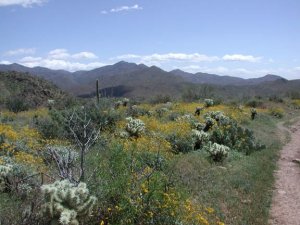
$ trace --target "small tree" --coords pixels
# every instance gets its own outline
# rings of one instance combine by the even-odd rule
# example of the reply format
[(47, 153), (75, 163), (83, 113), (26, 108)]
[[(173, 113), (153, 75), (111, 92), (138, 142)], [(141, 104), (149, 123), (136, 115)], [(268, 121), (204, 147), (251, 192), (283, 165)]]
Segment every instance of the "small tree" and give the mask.
[[(48, 152), (56, 164), (57, 168), (59, 172), (59, 176), (63, 179), (67, 179), (71, 182), (78, 183), (85, 180), (85, 158), (90, 148), (96, 141), (99, 137), (100, 133), (100, 125), (99, 127), (95, 124), (92, 121), (88, 116), (85, 108), (83, 106), (81, 111), (77, 112), (75, 109), (67, 121), (69, 129), (72, 135), (75, 140), (76, 145), (79, 149), (79, 153), (78, 157), (79, 161), (79, 165), (74, 165), (77, 156), (72, 149), (68, 148), (61, 149), (57, 148), (48, 148)], [(79, 170), (79, 174), (74, 171)]]

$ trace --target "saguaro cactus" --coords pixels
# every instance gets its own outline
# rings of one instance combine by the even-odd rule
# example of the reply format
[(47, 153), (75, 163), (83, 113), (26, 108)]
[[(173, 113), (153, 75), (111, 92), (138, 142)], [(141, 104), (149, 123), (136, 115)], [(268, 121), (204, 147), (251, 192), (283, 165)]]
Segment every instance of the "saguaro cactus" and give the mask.
[(99, 85), (99, 80), (96, 80), (96, 89), (97, 101), (98, 105), (100, 101)]

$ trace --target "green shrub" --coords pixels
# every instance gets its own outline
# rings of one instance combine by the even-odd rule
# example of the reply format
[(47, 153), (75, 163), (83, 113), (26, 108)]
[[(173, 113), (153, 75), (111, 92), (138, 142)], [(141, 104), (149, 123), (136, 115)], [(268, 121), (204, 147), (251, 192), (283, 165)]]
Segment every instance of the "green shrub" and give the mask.
[(29, 109), (29, 107), (23, 100), (18, 98), (19, 97), (12, 97), (6, 101), (6, 107), (11, 111), (15, 113), (22, 112), (20, 111), (25, 111)]
[(193, 139), (192, 135), (181, 137), (174, 133), (175, 134), (168, 135), (166, 139), (171, 145), (172, 149), (173, 152), (177, 154), (178, 153), (187, 153), (194, 150), (195, 144), (194, 140)]
[(284, 115), (284, 110), (281, 108), (280, 108), (276, 107), (278, 108), (273, 108), (269, 109), (269, 114), (277, 118), (282, 118)]
[(254, 108), (261, 107), (263, 106), (263, 102), (259, 100), (251, 100), (247, 102), (246, 102), (245, 106), (246, 104), (246, 106)]

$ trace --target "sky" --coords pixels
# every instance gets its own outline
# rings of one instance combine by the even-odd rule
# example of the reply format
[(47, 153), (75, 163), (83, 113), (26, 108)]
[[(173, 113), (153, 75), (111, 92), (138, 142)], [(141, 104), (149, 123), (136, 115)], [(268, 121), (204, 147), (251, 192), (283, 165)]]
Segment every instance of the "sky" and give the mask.
[(41, 66), (53, 69), (62, 69), (70, 71), (88, 70), (106, 65), (110, 65), (122, 60), (129, 62), (142, 63), (149, 66), (155, 65), (167, 71), (178, 69), (193, 73), (202, 72), (235, 76), (246, 78), (259, 77), (268, 74), (274, 74), (282, 76), (288, 79), (300, 79), (300, 0), (250, 0), (246, 1), (238, 0), (0, 0), (0, 64), (18, 63), (30, 67)]

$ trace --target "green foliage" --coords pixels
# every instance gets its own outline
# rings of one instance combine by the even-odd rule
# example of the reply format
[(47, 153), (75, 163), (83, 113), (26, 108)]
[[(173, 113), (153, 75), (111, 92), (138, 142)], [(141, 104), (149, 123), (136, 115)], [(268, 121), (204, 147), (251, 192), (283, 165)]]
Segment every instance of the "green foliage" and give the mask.
[(172, 149), (173, 152), (177, 154), (180, 153), (187, 153), (193, 151), (195, 147), (195, 142), (192, 135), (182, 136), (180, 136), (175, 133), (174, 133), (167, 136), (166, 139), (171, 145)]
[(255, 108), (263, 106), (263, 101), (254, 99), (252, 100), (251, 100), (247, 102), (246, 103), (245, 105), (249, 107)]
[(166, 162), (159, 154), (155, 154), (148, 152), (138, 153), (135, 148), (124, 151), (121, 145), (114, 143), (106, 150), (100, 163), (101, 167), (97, 175), (98, 184), (92, 183), (93, 189), (98, 190), (98, 198), (100, 203), (99, 208), (100, 223), (98, 220), (97, 224), (127, 225), (140, 224), (162, 224), (160, 225), (174, 224), (181, 219), (178, 209), (180, 196), (170, 184), (169, 178), (165, 172)]
[(133, 105), (126, 110), (126, 115), (129, 117), (134, 117), (134, 118), (145, 115), (149, 112), (147, 110), (137, 106), (138, 105)]
[(62, 113), (60, 111), (54, 110), (50, 110), (49, 112), (49, 116), (45, 117), (36, 117), (34, 118), (34, 122), (35, 126), (42, 135), (44, 138), (51, 139), (66, 137), (68, 132), (67, 125)]
[(45, 215), (51, 218), (51, 224), (74, 225), (79, 225), (80, 218), (90, 215), (94, 206), (96, 202), (96, 198), (90, 195), (85, 183), (80, 183), (76, 186), (68, 181), (64, 180), (62, 181), (57, 181), (52, 184), (44, 185), (41, 188), (42, 194), (44, 195), (45, 203), (42, 207), (42, 209)]
[(25, 111), (29, 109), (29, 106), (24, 102), (25, 101), (21, 99), (18, 97), (10, 97), (6, 102), (6, 107), (11, 111), (15, 113), (22, 112), (20, 111)]

